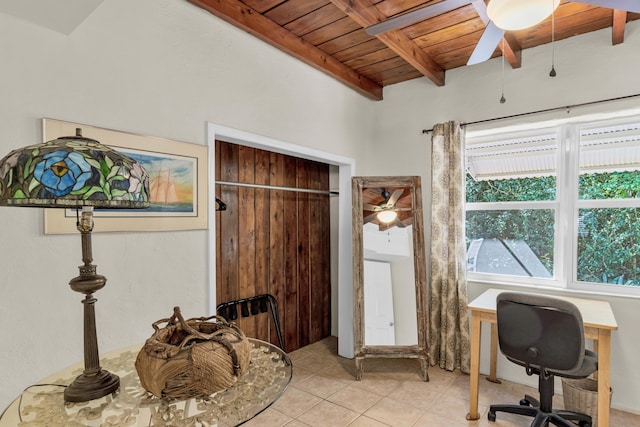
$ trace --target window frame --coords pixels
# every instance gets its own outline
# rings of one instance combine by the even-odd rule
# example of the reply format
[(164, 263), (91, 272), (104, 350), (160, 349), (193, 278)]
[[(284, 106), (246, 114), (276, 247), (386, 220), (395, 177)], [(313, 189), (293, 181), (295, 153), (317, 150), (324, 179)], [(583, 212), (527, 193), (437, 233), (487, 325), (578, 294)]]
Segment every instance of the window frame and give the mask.
[(640, 286), (634, 286), (578, 281), (577, 276), (578, 241), (578, 215), (581, 208), (623, 208), (627, 207), (640, 209), (640, 198), (624, 199), (578, 200), (580, 137), (582, 129), (595, 126), (607, 127), (632, 122), (640, 122), (640, 116), (633, 116), (620, 119), (578, 120), (555, 123), (551, 125), (543, 123), (530, 125), (526, 130), (495, 129), (495, 131), (483, 131), (478, 137), (472, 132), (467, 131), (466, 141), (473, 143), (495, 139), (526, 137), (547, 134), (555, 129), (557, 133), (556, 164), (556, 200), (504, 202), (465, 202), (465, 212), (470, 211), (504, 210), (513, 209), (553, 209), (555, 221), (554, 228), (554, 269), (552, 278), (542, 278), (495, 274), (467, 271), (467, 281), (501, 285), (550, 288), (558, 290), (635, 297), (640, 297)]

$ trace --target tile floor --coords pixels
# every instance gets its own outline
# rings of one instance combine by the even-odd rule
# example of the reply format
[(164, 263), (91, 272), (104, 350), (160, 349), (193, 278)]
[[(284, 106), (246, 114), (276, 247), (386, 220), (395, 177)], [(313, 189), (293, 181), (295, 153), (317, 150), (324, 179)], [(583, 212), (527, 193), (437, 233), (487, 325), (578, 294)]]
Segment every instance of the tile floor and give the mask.
[[(490, 403), (517, 403), (525, 393), (537, 396), (537, 391), (532, 388), (505, 381), (500, 385), (481, 380), (479, 406), (481, 417), (478, 421), (466, 421), (465, 416), (468, 411), (469, 388), (469, 376), (456, 371), (450, 372), (434, 367), (429, 368), (430, 382), (423, 382), (420, 377), (418, 360), (412, 359), (366, 359), (362, 381), (354, 381), (354, 361), (337, 356), (337, 338), (331, 337), (290, 353), (294, 368), (293, 379), (284, 395), (269, 408), (244, 425), (266, 427), (284, 426), (291, 427), (315, 426), (330, 427), (376, 427), (380, 426), (447, 427), (508, 427), (529, 426), (531, 420), (521, 416), (499, 413), (496, 423), (489, 423), (486, 414)], [(629, 427), (640, 426), (640, 416), (612, 409), (610, 427)], [(555, 395), (554, 407), (562, 407), (562, 396)]]

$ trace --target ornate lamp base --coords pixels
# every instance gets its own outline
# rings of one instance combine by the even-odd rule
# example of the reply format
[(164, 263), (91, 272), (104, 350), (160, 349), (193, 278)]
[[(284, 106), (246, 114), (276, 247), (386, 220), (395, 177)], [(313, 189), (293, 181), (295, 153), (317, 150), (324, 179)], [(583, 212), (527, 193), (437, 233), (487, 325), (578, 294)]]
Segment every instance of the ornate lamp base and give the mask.
[(93, 209), (89, 207), (83, 207), (82, 216), (78, 221), (77, 228), (81, 232), (83, 265), (79, 267), (80, 275), (69, 282), (72, 290), (82, 293), (86, 296), (82, 301), (84, 308), (84, 371), (64, 390), (64, 401), (69, 402), (85, 402), (111, 394), (119, 388), (120, 380), (118, 376), (102, 369), (100, 364), (96, 329), (95, 306), (96, 299), (92, 294), (106, 285), (106, 277), (96, 274), (96, 266), (92, 264), (92, 255), (91, 234), (93, 227)]
[(64, 400), (67, 402), (83, 402), (99, 398), (115, 392), (119, 388), (120, 380), (118, 376), (105, 370), (100, 370), (97, 374), (93, 375), (81, 374), (64, 390)]

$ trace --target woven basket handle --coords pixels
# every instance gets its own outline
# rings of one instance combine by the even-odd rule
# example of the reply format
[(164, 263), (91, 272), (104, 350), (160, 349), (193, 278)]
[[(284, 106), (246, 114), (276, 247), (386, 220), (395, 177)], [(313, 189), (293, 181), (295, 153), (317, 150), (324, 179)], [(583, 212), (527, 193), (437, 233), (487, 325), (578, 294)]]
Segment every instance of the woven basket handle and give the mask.
[(159, 324), (167, 323), (167, 326), (171, 325), (175, 325), (178, 323), (186, 330), (192, 329), (184, 320), (181, 314), (180, 308), (176, 306), (173, 314), (170, 318), (166, 318), (158, 320), (152, 324), (153, 329), (157, 332), (160, 330)]
[[(153, 323), (152, 326), (157, 333), (160, 329), (159, 325), (164, 323), (178, 327), (187, 333), (187, 334), (176, 348), (177, 351), (181, 350), (195, 340), (201, 340), (205, 341), (212, 340), (222, 343), (227, 347), (222, 341), (216, 337), (226, 333), (230, 333), (240, 339), (244, 339), (245, 335), (235, 324), (227, 322), (223, 317), (215, 315), (208, 317), (203, 317), (196, 319), (190, 319), (197, 321), (205, 326), (212, 327), (212, 333), (204, 333), (196, 329), (187, 322), (183, 317), (181, 313), (180, 308), (175, 306), (173, 315), (169, 318), (161, 319)], [(210, 322), (205, 325), (204, 323), (212, 319), (216, 319), (216, 323)]]
[(240, 340), (244, 339), (245, 335), (236, 325), (232, 324), (225, 323), (218, 328), (212, 333), (203, 333), (196, 330), (190, 327), (190, 329), (195, 332), (185, 337), (180, 345), (181, 349), (187, 345), (192, 341), (197, 340), (202, 340), (209, 341), (211, 340), (223, 343), (223, 339), (218, 338), (224, 334), (231, 334), (235, 336)]

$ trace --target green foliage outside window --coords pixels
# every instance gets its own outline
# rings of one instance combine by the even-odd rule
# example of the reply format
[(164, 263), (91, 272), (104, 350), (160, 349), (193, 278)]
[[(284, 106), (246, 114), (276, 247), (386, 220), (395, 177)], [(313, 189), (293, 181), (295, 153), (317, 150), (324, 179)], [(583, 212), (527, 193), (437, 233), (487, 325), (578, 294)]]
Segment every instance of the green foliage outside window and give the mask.
[(556, 181), (555, 176), (532, 178), (525, 178), (504, 180), (482, 181), (474, 181), (470, 175), (467, 175), (466, 184), (466, 200), (468, 203), (479, 202), (497, 202), (520, 201), (544, 201), (555, 200), (556, 186)]
[[(585, 208), (579, 210), (577, 276), (578, 281), (597, 283), (609, 283), (632, 286), (640, 286), (640, 208)], [(548, 209), (524, 209), (520, 210), (490, 210), (468, 211), (466, 225), (467, 246), (472, 239), (485, 238), (513, 239), (525, 241), (549, 271), (553, 273), (554, 225), (553, 211)], [(467, 175), (466, 188), (467, 202), (545, 201), (555, 199), (555, 177), (526, 178), (495, 181), (475, 181)], [(580, 200), (591, 200), (640, 198), (640, 171), (580, 175), (579, 185)]]
[(623, 285), (640, 286), (640, 209), (630, 208), (619, 208), (617, 209), (581, 209), (579, 214), (582, 219), (578, 237), (578, 280), (587, 282), (606, 283), (611, 283)]
[[(554, 214), (552, 210), (547, 209), (535, 210), (530, 208), (520, 210), (501, 210), (471, 211), (467, 212), (466, 224), (467, 248), (471, 240), (479, 238), (509, 240), (521, 240), (527, 243), (549, 272), (553, 272), (554, 234)], [(467, 202), (494, 202), (555, 200), (555, 177), (528, 178), (488, 181), (475, 181), (467, 174), (466, 187)]]
[(548, 271), (553, 273), (554, 233), (554, 210), (546, 209), (537, 210), (529, 209), (517, 210), (468, 211), (466, 217), (466, 224), (467, 248), (471, 241), (477, 238), (522, 241), (526, 242)]
[[(578, 281), (640, 286), (640, 208), (593, 208), (591, 209), (581, 209), (579, 213), (580, 225), (578, 236)], [(620, 172), (581, 175), (579, 181), (579, 199), (584, 200), (640, 198), (640, 171)]]
[(628, 172), (619, 172), (591, 174), (581, 174), (579, 180), (579, 199), (584, 200), (636, 198), (640, 198), (640, 171), (632, 171)]

